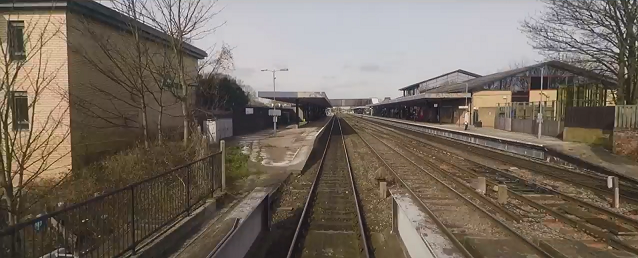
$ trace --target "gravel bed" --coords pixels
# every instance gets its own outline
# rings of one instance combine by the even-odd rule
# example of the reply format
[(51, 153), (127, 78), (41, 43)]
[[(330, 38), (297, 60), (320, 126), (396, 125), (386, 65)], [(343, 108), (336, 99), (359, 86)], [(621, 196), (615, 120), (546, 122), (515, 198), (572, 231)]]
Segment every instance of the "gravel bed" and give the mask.
[[(424, 177), (417, 168), (409, 170), (400, 168), (410, 168), (414, 166), (403, 158), (392, 159), (392, 163), (401, 163), (401, 166), (397, 165), (393, 166), (399, 174), (407, 183), (412, 185), (412, 188), (421, 199), (452, 232), (474, 236), (478, 236), (505, 237), (506, 235), (492, 219), (484, 215), (477, 209), (473, 206), (468, 204), (461, 198), (457, 196), (444, 186), (438, 183), (434, 183), (418, 187), (414, 184), (426, 182), (433, 182), (433, 180), (422, 181)], [(381, 146), (373, 144), (376, 140), (368, 137), (363, 137), (379, 151), (383, 152)], [(437, 201), (441, 201), (441, 203), (434, 203)]]
[[(499, 169), (517, 176), (529, 181), (548, 188), (601, 207), (610, 208), (611, 199), (609, 197), (597, 194), (589, 190), (537, 173), (528, 170), (510, 166), (499, 161), (488, 159), (481, 156), (473, 155), (469, 155), (461, 150), (454, 149), (452, 150), (448, 147), (433, 142), (431, 147), (422, 143), (406, 137), (404, 139), (412, 144), (416, 144), (436, 151), (442, 155), (446, 155), (454, 160), (455, 164), (459, 164), (468, 169), (478, 169), (484, 171), (491, 168)], [(616, 212), (638, 220), (638, 206), (630, 203), (624, 202)], [(394, 128), (389, 130), (395, 132)], [(482, 166), (477, 167), (477, 163)]]
[[(522, 217), (524, 221), (518, 222), (514, 222), (504, 219), (500, 212), (494, 210), (488, 205), (480, 205), (486, 210), (520, 234), (529, 240), (538, 239), (560, 239), (583, 240), (596, 240), (583, 232), (571, 230), (571, 227), (562, 223), (556, 223), (546, 224), (545, 221), (554, 221), (553, 217), (545, 214), (528, 205), (513, 198), (510, 198), (505, 206), (510, 208), (509, 210)], [(380, 135), (376, 135), (408, 157), (418, 163), (419, 160), (436, 158), (427, 152), (436, 151), (436, 150), (424, 148), (417, 149), (413, 146), (408, 146), (400, 140), (386, 134)], [(438, 178), (442, 180), (463, 194), (464, 188), (458, 186), (456, 182), (448, 178), (446, 174), (429, 171), (437, 174)], [(480, 200), (465, 192), (464, 196), (476, 203), (480, 204), (484, 200)], [(496, 202), (497, 197), (492, 190), (488, 190), (487, 196)], [(450, 171), (454, 169), (447, 166), (440, 166), (451, 174), (460, 173), (457, 171)], [(404, 150), (404, 148), (409, 148), (419, 154), (415, 154)], [(411, 140), (406, 140), (404, 140), (414, 144)], [(456, 159), (455, 164), (460, 165)], [(424, 154), (423, 149), (427, 149)], [(465, 182), (467, 186), (470, 182)]]
[(357, 189), (362, 207), (362, 212), (365, 218), (366, 224), (370, 232), (382, 232), (392, 228), (392, 197), (381, 199), (379, 193), (378, 179), (385, 178), (390, 178), (389, 174), (386, 170), (384, 165), (380, 162), (376, 156), (362, 140), (358, 135), (349, 132), (354, 132), (344, 123), (342, 123), (343, 130), (346, 131), (345, 136), (345, 140), (354, 176)]

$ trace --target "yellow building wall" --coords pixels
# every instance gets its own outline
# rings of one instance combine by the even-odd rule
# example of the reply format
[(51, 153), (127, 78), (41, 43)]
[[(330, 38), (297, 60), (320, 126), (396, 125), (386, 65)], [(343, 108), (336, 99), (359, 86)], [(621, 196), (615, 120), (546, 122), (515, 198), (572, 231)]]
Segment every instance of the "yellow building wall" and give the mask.
[(497, 107), (500, 102), (501, 106), (505, 103), (511, 102), (511, 97), (512, 95), (510, 91), (481, 91), (479, 92), (474, 92), (472, 95), (472, 106), (480, 108), (483, 107)]
[[(89, 162), (96, 157), (119, 150), (141, 140), (143, 135), (141, 113), (138, 107), (142, 105), (142, 99), (137, 92), (131, 93), (135, 88), (119, 85), (144, 85), (147, 121), (151, 138), (157, 134), (160, 109), (162, 114), (162, 125), (164, 137), (178, 137), (183, 127), (183, 119), (181, 103), (169, 90), (159, 90), (160, 74), (143, 73), (145, 78), (144, 83), (130, 83), (130, 78), (139, 78), (134, 68), (143, 66), (142, 70), (159, 71), (155, 67), (163, 64), (171, 51), (164, 45), (142, 39), (138, 45), (133, 35), (70, 12), (68, 17), (69, 65), (70, 94), (72, 101), (71, 121), (73, 133), (72, 138), (74, 149), (74, 161), (81, 163)], [(189, 84), (195, 83), (197, 73), (197, 58), (186, 56), (184, 61), (189, 75), (186, 79)], [(190, 88), (190, 103), (193, 103), (194, 89)], [(135, 58), (142, 51), (143, 61), (139, 62)], [(143, 50), (136, 50), (139, 44)]]
[(555, 89), (551, 89), (549, 90), (544, 90), (542, 91), (543, 95), (541, 95), (541, 91), (539, 90), (531, 90), (529, 96), (529, 102), (549, 101), (553, 101), (557, 100), (557, 90)]
[[(7, 35), (8, 21), (24, 21), (24, 29), (26, 61), (18, 71), (15, 83), (8, 83), (3, 77), (3, 94), (7, 94), (7, 84), (11, 91), (27, 91), (29, 103), (29, 129), (17, 131), (11, 130), (11, 135), (17, 139), (13, 146), (16, 150), (23, 149), (30, 157), (24, 161), (26, 167), (25, 180), (37, 173), (45, 171), (36, 178), (57, 178), (63, 176), (72, 169), (71, 154), (71, 140), (69, 136), (70, 115), (67, 91), (68, 87), (68, 71), (67, 52), (65, 36), (66, 32), (66, 17), (64, 11), (42, 10), (44, 11), (22, 11), (6, 12), (0, 15), (0, 36), (3, 42), (0, 72), (4, 75), (16, 75), (17, 62), (6, 63), (4, 56), (8, 57), (7, 46)], [(26, 155), (18, 154), (18, 159)], [(4, 111), (7, 105), (0, 107)], [(9, 69), (5, 70), (8, 64)]]

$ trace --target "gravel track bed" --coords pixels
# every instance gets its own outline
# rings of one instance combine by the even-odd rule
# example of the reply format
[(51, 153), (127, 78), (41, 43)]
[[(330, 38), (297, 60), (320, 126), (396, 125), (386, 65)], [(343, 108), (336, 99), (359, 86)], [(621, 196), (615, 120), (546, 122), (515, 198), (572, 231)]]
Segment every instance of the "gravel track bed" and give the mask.
[[(552, 238), (576, 240), (584, 240), (591, 241), (596, 239), (584, 233), (578, 231), (570, 226), (563, 223), (555, 222), (555, 218), (528, 205), (513, 198), (510, 198), (505, 206), (511, 211), (523, 218), (522, 222), (502, 221), (510, 226), (529, 239), (545, 239)], [(459, 157), (413, 140), (406, 137), (402, 137), (397, 135), (391, 136), (385, 131), (374, 129), (376, 136), (387, 140), (389, 144), (398, 149), (407, 148), (417, 153), (420, 158), (430, 159), (434, 161), (444, 159), (469, 170), (482, 170), (487, 171), (488, 167), (483, 167), (477, 168), (476, 164)], [(451, 174), (462, 173), (459, 171), (455, 171), (453, 167), (440, 163), (439, 166)], [(488, 188), (487, 196), (493, 200), (497, 199), (496, 193)], [(457, 178), (466, 178), (459, 175)], [(468, 181), (465, 185), (469, 185)], [(552, 221), (549, 223), (545, 222)]]
[[(380, 154), (389, 159), (385, 160), (392, 166), (399, 175), (413, 190), (432, 211), (451, 231), (455, 233), (476, 236), (489, 237), (506, 237), (508, 234), (502, 230), (498, 224), (490, 218), (458, 196), (446, 187), (433, 180), (424, 181), (424, 176), (422, 172), (411, 163), (396, 154), (391, 155), (392, 151), (377, 140), (364, 134), (359, 135), (373, 146)], [(419, 180), (423, 185), (416, 185)], [(431, 182), (429, 185), (425, 182)], [(388, 162), (392, 159), (392, 163)], [(357, 123), (354, 123), (355, 128)]]
[[(524, 221), (514, 222), (507, 220), (501, 220), (509, 226), (515, 229), (528, 239), (547, 239), (552, 238), (578, 240), (594, 240), (596, 239), (582, 232), (577, 231), (570, 226), (563, 223), (556, 223), (546, 224), (543, 222), (555, 220), (555, 218), (514, 198), (509, 198), (506, 206), (509, 210), (522, 217)], [(386, 139), (387, 143), (398, 149), (407, 148), (419, 154), (415, 160), (426, 159), (430, 159), (434, 161), (444, 158), (453, 163), (469, 170), (476, 169), (476, 164), (442, 151), (420, 143), (409, 138), (396, 135), (388, 135), (386, 131), (382, 134), (380, 130), (376, 130), (375, 136)], [(441, 162), (439, 166), (453, 176), (461, 172)], [(486, 196), (496, 202), (497, 198), (496, 193), (489, 188)], [(404, 154), (409, 157), (414, 154), (406, 151)], [(440, 174), (443, 178), (447, 175)], [(470, 181), (465, 183), (470, 186)], [(487, 169), (482, 166), (481, 169)], [(458, 175), (457, 178), (463, 178)]]
[[(570, 239), (583, 239), (592, 240), (594, 239), (583, 233), (575, 232), (575, 234), (565, 235), (560, 233), (557, 228), (551, 228), (541, 223), (542, 221), (553, 217), (545, 215), (537, 219), (528, 219), (517, 223), (505, 219), (500, 212), (487, 205), (481, 205), (485, 209), (500, 220), (530, 240), (535, 239), (563, 238)], [(417, 155), (403, 148), (409, 148), (399, 140), (390, 136), (375, 135), (380, 138), (383, 137), (387, 143), (412, 160), (419, 164), (422, 159), (428, 159), (429, 157), (423, 154)], [(480, 204), (484, 201), (474, 197), (455, 181), (449, 178), (450, 175), (444, 172), (427, 169), (429, 172), (434, 174), (440, 179), (461, 193), (466, 197), (475, 203)], [(517, 207), (518, 214), (525, 218), (530, 214), (524, 211), (531, 211), (532, 213), (541, 214), (538, 210), (511, 197), (508, 201), (509, 205)], [(488, 197), (495, 201), (497, 200), (497, 196), (488, 190)], [(443, 170), (446, 166), (441, 166)], [(423, 165), (424, 168), (428, 165)]]
[[(422, 146), (436, 151), (442, 155), (446, 155), (455, 163), (471, 170), (488, 171), (491, 169), (498, 169), (520, 177), (531, 182), (579, 199), (600, 207), (610, 208), (611, 199), (607, 196), (600, 195), (595, 193), (590, 190), (557, 180), (553, 178), (528, 170), (510, 166), (502, 162), (485, 158), (477, 155), (468, 155), (469, 153), (436, 143), (430, 142), (431, 146), (426, 145), (418, 141), (406, 137), (402, 137), (405, 141)], [(616, 212), (633, 218), (638, 220), (638, 205), (623, 202), (620, 208)], [(388, 128), (384, 126), (389, 131), (398, 132), (392, 128)]]
[(381, 232), (392, 228), (392, 198), (381, 199), (379, 195), (378, 179), (385, 178), (389, 179), (391, 178), (383, 165), (361, 139), (358, 135), (354, 134), (354, 132), (347, 124), (342, 123), (351, 164), (362, 208), (362, 212), (366, 222), (366, 225), (371, 232)]
[(332, 130), (332, 134), (319, 179), (316, 185), (315, 194), (311, 200), (306, 221), (297, 242), (304, 245), (297, 249), (301, 257), (323, 257), (327, 256), (344, 257), (360, 257), (363, 246), (361, 239), (357, 209), (344, 147), (344, 142), (339, 124), (335, 124)]

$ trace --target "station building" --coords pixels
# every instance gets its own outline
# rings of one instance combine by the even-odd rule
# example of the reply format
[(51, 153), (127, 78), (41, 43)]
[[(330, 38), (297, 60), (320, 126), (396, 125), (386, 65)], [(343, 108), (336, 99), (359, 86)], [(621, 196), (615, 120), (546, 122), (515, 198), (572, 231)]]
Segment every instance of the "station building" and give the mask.
[(614, 105), (615, 80), (585, 69), (557, 61), (549, 61), (529, 66), (483, 76), (462, 70), (457, 70), (400, 89), (404, 94), (399, 98), (371, 105), (373, 115), (434, 123), (463, 125), (467, 116), (471, 125), (485, 127), (491, 127), (504, 130), (530, 133), (534, 134), (537, 126), (538, 113), (542, 113), (544, 135), (557, 136), (562, 133), (566, 108), (585, 106), (589, 107)]

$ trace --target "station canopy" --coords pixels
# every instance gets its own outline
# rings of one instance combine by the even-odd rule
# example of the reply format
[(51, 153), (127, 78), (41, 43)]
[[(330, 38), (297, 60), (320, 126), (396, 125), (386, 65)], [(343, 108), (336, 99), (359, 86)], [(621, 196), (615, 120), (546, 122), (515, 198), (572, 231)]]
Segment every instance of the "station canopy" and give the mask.
[(370, 107), (377, 107), (389, 105), (410, 105), (414, 104), (421, 103), (426, 100), (435, 100), (452, 99), (456, 99), (471, 98), (471, 93), (422, 93), (414, 95), (402, 97), (370, 105)]
[(258, 97), (273, 100), (289, 103), (293, 104), (298, 103), (301, 105), (313, 105), (326, 108), (332, 107), (332, 106), (325, 92), (284, 92), (280, 91), (276, 92), (270, 91), (258, 91)]

